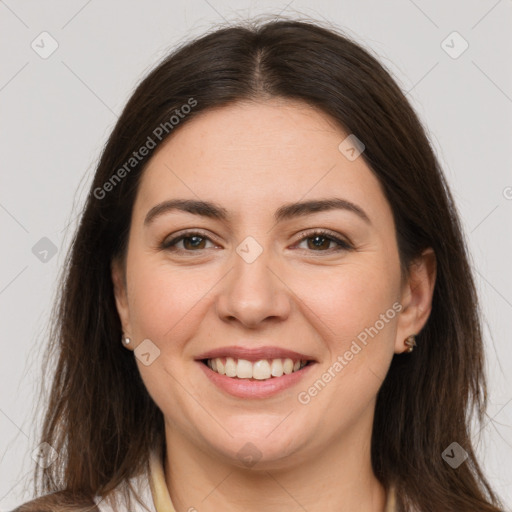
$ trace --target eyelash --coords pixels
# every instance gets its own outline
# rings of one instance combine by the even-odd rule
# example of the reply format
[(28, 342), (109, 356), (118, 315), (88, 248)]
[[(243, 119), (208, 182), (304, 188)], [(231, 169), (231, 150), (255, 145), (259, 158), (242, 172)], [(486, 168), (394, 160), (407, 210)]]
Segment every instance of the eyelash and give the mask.
[[(330, 254), (334, 252), (348, 251), (354, 248), (350, 243), (335, 236), (330, 231), (323, 229), (318, 229), (308, 232), (301, 232), (301, 237), (298, 243), (300, 243), (308, 239), (320, 236), (338, 244), (338, 247), (333, 249), (332, 248), (324, 251), (321, 250), (317, 251), (311, 250), (310, 252), (326, 253)], [(191, 254), (205, 249), (200, 249), (196, 251), (181, 249), (173, 247), (175, 244), (187, 238), (191, 238), (197, 236), (200, 238), (212, 241), (210, 238), (200, 231), (187, 231), (169, 241), (164, 240), (160, 245), (160, 249), (167, 250), (174, 252), (189, 253)]]

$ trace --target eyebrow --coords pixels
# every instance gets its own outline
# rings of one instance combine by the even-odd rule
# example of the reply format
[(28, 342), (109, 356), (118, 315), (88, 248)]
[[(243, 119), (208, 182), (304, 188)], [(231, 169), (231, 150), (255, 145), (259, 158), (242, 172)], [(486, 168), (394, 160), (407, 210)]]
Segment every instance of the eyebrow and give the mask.
[[(354, 213), (367, 223), (371, 224), (369, 217), (362, 208), (347, 200), (339, 198), (331, 198), (327, 199), (320, 199), (286, 204), (278, 208), (274, 214), (274, 218), (276, 222), (280, 222), (299, 217), (303, 217), (318, 212), (336, 210), (344, 210)], [(210, 218), (226, 222), (230, 219), (229, 213), (226, 209), (215, 203), (207, 201), (184, 199), (173, 199), (161, 203), (150, 209), (145, 218), (144, 225), (148, 225), (159, 216), (172, 211), (180, 211)]]

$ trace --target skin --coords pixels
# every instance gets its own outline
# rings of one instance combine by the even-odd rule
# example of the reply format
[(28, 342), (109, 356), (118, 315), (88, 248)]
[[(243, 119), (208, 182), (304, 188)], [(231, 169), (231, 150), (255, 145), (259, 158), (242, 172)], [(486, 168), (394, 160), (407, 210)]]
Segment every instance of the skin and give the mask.
[[(383, 511), (387, 492), (373, 475), (370, 459), (370, 445), (376, 396), (394, 354), (406, 351), (405, 338), (420, 331), (429, 316), (435, 277), (435, 257), (430, 249), (414, 262), (406, 279), (402, 279), (393, 216), (379, 183), (361, 156), (351, 162), (337, 148), (346, 135), (329, 116), (303, 103), (279, 99), (239, 103), (205, 112), (184, 124), (156, 151), (142, 177), (133, 211), (126, 262), (114, 262), (112, 270), (117, 306), (125, 334), (132, 339), (132, 349), (147, 338), (159, 348), (160, 354), (148, 367), (136, 360), (145, 385), (165, 417), (167, 449), (165, 472), (170, 495), (178, 512), (194, 507), (200, 512), (219, 511)], [(317, 362), (297, 385), (267, 399), (242, 399), (229, 396), (211, 383), (194, 359), (209, 349), (236, 345), (247, 347), (276, 346), (311, 355)], [(298, 402), (297, 393), (306, 390), (344, 354), (362, 331), (371, 326), (398, 301), (402, 308), (307, 405)], [(347, 210), (322, 211), (276, 223), (273, 212), (286, 203), (336, 197), (348, 200), (366, 212), (370, 223)], [(208, 200), (219, 204), (233, 216), (226, 222), (175, 210), (160, 215), (146, 226), (143, 219), (155, 205), (173, 198)], [(325, 228), (354, 247), (336, 252), (337, 244), (321, 238), (318, 249), (301, 231)], [(181, 254), (159, 245), (188, 229), (202, 230), (199, 248), (178, 241)], [(249, 265), (235, 250), (248, 235), (254, 238), (264, 251)], [(236, 455), (250, 441), (261, 458), (249, 468)]]

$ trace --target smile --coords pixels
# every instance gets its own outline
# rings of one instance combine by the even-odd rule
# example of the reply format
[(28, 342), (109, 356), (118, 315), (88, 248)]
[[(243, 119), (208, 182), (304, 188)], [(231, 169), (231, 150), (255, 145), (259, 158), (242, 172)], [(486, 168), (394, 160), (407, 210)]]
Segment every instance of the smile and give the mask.
[(195, 359), (208, 381), (224, 393), (238, 398), (249, 399), (264, 399), (279, 395), (286, 390), (298, 385), (318, 362), (313, 356), (283, 348), (270, 346), (256, 347), (231, 346), (218, 348), (199, 354)]
[(222, 358), (218, 357), (205, 360), (205, 364), (212, 370), (220, 375), (224, 375), (231, 378), (242, 379), (266, 380), (280, 377), (291, 374), (300, 370), (308, 364), (308, 361), (288, 358), (261, 359), (253, 362), (246, 359), (235, 359), (231, 357)]

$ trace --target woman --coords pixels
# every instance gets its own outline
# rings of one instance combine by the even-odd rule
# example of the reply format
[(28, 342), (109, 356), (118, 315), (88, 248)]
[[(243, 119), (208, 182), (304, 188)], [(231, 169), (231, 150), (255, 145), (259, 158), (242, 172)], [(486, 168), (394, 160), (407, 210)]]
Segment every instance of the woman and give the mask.
[(499, 511), (500, 504), (480, 470), (471, 443), (468, 412), (483, 414), (486, 399), (481, 334), (475, 290), (454, 203), (422, 126), (405, 97), (386, 70), (369, 53), (343, 35), (313, 23), (274, 20), (264, 24), (220, 29), (178, 49), (144, 79), (126, 106), (103, 152), (68, 260), (53, 340), (59, 356), (41, 440), (51, 446), (38, 470), (41, 497), (16, 510), (285, 511)]

